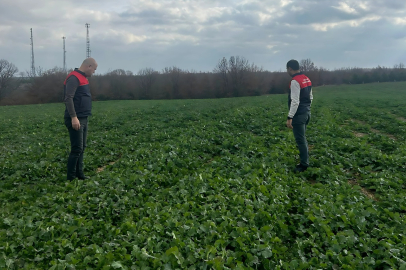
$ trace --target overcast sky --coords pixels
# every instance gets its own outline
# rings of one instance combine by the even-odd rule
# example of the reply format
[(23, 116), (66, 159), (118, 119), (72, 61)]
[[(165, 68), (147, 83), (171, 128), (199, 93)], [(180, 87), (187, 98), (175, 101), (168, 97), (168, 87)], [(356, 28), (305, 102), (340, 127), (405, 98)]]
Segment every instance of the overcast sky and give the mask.
[(91, 56), (98, 60), (98, 74), (119, 68), (136, 73), (145, 66), (160, 71), (165, 67), (176, 66), (182, 69), (211, 72), (221, 57), (242, 56), (267, 70), (273, 71), (282, 70), (288, 60), (310, 58), (316, 65), (331, 69), (346, 67), (375, 67), (379, 65), (391, 67), (400, 62), (406, 63), (406, 0), (369, 0), (365, 1), (307, 0), (296, 1), (282, 0), (179, 0), (175, 1), (161, 0), (72, 0), (68, 1), (52, 0), (0, 0), (0, 59), (5, 59), (13, 63), (22, 71), (30, 70), (30, 28), (33, 28), (35, 64), (46, 69), (63, 65), (62, 35), (66, 37), (67, 62), (68, 68), (78, 67), (86, 55), (86, 23), (90, 23), (90, 34)]

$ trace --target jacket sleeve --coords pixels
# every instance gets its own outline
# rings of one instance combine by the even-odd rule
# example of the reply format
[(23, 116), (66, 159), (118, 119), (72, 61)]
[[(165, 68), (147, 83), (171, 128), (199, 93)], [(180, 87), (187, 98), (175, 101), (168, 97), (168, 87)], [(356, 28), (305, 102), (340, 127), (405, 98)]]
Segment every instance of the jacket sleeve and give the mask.
[(312, 104), (313, 98), (312, 89), (310, 92), (310, 98)]
[(290, 110), (288, 116), (289, 118), (293, 118), (297, 111), (300, 101), (300, 86), (298, 82), (294, 80), (292, 80), (291, 85), (291, 103)]
[(67, 79), (66, 84), (66, 90), (64, 100), (67, 110), (71, 118), (76, 117), (76, 113), (75, 111), (73, 99), (78, 86), (79, 86), (79, 79), (75, 76), (71, 76)]

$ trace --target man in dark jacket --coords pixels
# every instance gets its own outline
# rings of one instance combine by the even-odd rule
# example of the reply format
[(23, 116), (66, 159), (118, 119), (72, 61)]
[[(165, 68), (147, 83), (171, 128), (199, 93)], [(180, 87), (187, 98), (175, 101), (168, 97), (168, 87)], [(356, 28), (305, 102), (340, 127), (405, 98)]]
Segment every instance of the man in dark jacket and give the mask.
[(308, 168), (309, 164), (308, 144), (306, 138), (305, 132), (311, 116), (311, 104), (313, 99), (312, 90), (312, 85), (310, 79), (302, 73), (301, 73), (298, 61), (294, 60), (289, 60), (286, 67), (288, 73), (292, 78), (290, 85), (289, 104), (289, 112), (286, 127), (293, 129), (293, 133), (299, 150), (300, 158), (300, 163), (295, 167), (295, 172), (303, 172)]
[(77, 178), (82, 180), (88, 178), (84, 175), (83, 168), (83, 154), (86, 147), (86, 143), (88, 127), (88, 118), (91, 114), (92, 102), (88, 79), (96, 70), (98, 65), (93, 58), (86, 58), (83, 62), (80, 68), (77, 68), (68, 75), (64, 83), (64, 101), (66, 106), (64, 118), (65, 120), (65, 124), (69, 132), (71, 147), (71, 151), (68, 159), (67, 170), (67, 180), (72, 180)]

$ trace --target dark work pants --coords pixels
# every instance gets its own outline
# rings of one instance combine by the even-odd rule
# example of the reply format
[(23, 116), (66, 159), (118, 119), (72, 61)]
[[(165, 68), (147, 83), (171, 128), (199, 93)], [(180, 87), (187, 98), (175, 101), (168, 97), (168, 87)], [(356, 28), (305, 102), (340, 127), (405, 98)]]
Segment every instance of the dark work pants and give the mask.
[(292, 121), (293, 131), (294, 136), (299, 150), (300, 159), (300, 163), (304, 166), (309, 166), (309, 156), (308, 145), (306, 137), (306, 129), (311, 117), (311, 115), (309, 111), (308, 113), (297, 115), (294, 116)]
[(73, 129), (71, 121), (71, 118), (65, 118), (65, 124), (69, 132), (71, 147), (71, 151), (68, 159), (67, 168), (67, 179), (72, 180), (77, 177), (82, 178), (84, 177), (83, 168), (83, 154), (85, 149), (87, 145), (86, 143), (88, 127), (88, 121), (87, 116), (83, 118), (78, 118), (80, 123), (80, 129), (78, 130)]

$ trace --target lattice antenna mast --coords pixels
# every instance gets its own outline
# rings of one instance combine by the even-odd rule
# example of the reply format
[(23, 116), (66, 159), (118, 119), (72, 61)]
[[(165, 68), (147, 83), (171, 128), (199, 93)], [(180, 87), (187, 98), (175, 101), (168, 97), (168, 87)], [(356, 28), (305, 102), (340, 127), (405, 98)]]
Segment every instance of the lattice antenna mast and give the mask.
[(63, 41), (63, 71), (65, 71), (65, 73), (67, 69), (66, 62), (66, 56), (65, 43), (66, 37), (62, 37)]
[(87, 30), (86, 43), (86, 58), (87, 58), (91, 57), (90, 42), (89, 36), (89, 32), (90, 24), (88, 23), (85, 24)]
[(32, 28), (30, 29), (31, 33), (31, 45), (30, 43), (31, 47), (31, 75), (34, 76), (35, 76), (36, 72), (35, 74), (35, 65), (34, 56), (34, 52), (33, 37)]

